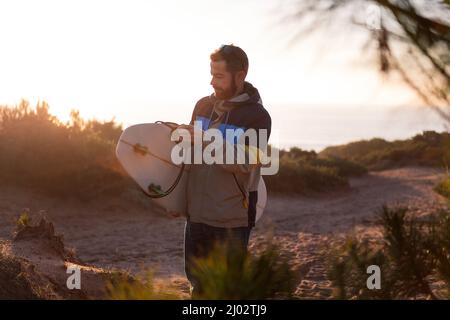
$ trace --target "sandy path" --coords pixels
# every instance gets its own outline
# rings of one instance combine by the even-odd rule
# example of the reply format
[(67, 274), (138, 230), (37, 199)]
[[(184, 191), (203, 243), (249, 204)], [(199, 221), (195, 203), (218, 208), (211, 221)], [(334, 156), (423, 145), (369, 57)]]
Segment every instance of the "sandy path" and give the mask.
[[(292, 262), (304, 276), (304, 281), (300, 284), (298, 293), (312, 297), (327, 297), (330, 293), (329, 284), (326, 280), (324, 267), (317, 251), (330, 240), (332, 234), (340, 234), (354, 230), (366, 230), (373, 225), (374, 213), (383, 203), (407, 205), (419, 215), (435, 210), (445, 205), (444, 199), (431, 190), (443, 175), (443, 171), (430, 168), (409, 167), (373, 173), (363, 177), (351, 179), (349, 191), (311, 198), (302, 197), (270, 196), (267, 209), (259, 224), (252, 233), (250, 248), (257, 250), (267, 230), (273, 230), (275, 239), (280, 241), (283, 247), (292, 258)], [(138, 272), (143, 268), (152, 267), (157, 269), (156, 276), (169, 277), (187, 288), (183, 270), (183, 243), (184, 221), (180, 219), (168, 219), (159, 215), (151, 207), (137, 206), (127, 210), (124, 199), (117, 199), (86, 204), (69, 201), (54, 200), (20, 189), (9, 187), (0, 187), (0, 238), (9, 238), (12, 230), (11, 222), (23, 208), (28, 208), (35, 213), (41, 210), (54, 222), (57, 232), (64, 234), (66, 246), (75, 248), (79, 257), (86, 262), (97, 266), (127, 269), (133, 272)]]
[[(417, 216), (429, 214), (446, 206), (446, 200), (432, 190), (445, 173), (441, 170), (431, 168), (409, 167), (372, 173), (360, 178), (354, 178), (350, 180), (350, 191), (314, 198), (291, 198), (279, 196), (272, 198), (263, 221), (256, 229), (255, 236), (262, 241), (262, 237), (257, 236), (273, 226), (275, 238), (290, 255), (294, 264), (303, 275), (304, 279), (296, 292), (300, 295), (315, 298), (325, 298), (331, 295), (330, 283), (326, 278), (325, 262), (320, 254), (321, 250), (335, 241), (336, 236), (342, 236), (350, 232), (368, 235), (372, 237), (379, 236), (379, 229), (375, 227), (376, 213), (383, 204), (406, 206)], [(258, 248), (257, 241), (253, 241), (253, 247)]]

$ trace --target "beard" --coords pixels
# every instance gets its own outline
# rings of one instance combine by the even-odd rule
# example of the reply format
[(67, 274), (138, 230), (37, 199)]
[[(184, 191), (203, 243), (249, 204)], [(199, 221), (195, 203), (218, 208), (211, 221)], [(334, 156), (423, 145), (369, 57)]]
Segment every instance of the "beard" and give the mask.
[(216, 97), (221, 100), (226, 100), (232, 98), (235, 94), (237, 90), (237, 87), (234, 79), (232, 79), (232, 82), (229, 88), (225, 88), (214, 87)]

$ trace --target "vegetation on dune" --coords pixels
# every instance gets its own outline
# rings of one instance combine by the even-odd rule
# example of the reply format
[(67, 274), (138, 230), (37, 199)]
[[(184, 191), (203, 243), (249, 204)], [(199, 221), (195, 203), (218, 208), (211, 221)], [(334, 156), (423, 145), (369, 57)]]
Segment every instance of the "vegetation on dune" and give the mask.
[(256, 256), (249, 253), (229, 247), (225, 244), (217, 244), (210, 254), (207, 257), (195, 259), (193, 272), (200, 281), (201, 292), (194, 299), (212, 299), (216, 300), (231, 299), (280, 299), (292, 298), (297, 283), (299, 282), (295, 273), (291, 269), (286, 258), (282, 256), (279, 247), (274, 244), (266, 248)]
[(114, 155), (115, 144), (122, 130), (121, 126), (112, 121), (106, 122), (100, 122), (96, 120), (85, 121), (80, 117), (78, 112), (72, 111), (69, 123), (62, 123), (55, 117), (49, 113), (49, 107), (45, 102), (39, 103), (32, 109), (27, 101), (22, 101), (19, 105), (12, 108), (0, 105), (0, 179), (5, 183), (31, 187), (55, 196), (74, 196), (84, 200), (89, 199), (101, 194), (117, 194), (132, 184), (124, 174)]
[[(85, 201), (103, 195), (117, 195), (129, 188), (137, 188), (133, 182), (125, 173), (115, 157), (115, 147), (123, 128), (113, 120), (105, 122), (94, 120), (84, 121), (77, 112), (72, 110), (70, 122), (63, 123), (49, 113), (49, 107), (44, 101), (32, 109), (27, 101), (23, 101), (15, 107), (0, 106), (0, 180), (8, 184), (14, 184), (33, 188), (53, 196), (62, 197), (75, 197)], [(333, 156), (326, 159), (319, 159), (314, 151), (304, 151), (293, 147), (290, 151), (280, 151), (280, 170), (277, 175), (265, 177), (269, 191), (299, 193), (322, 192), (346, 186), (348, 176), (361, 174), (367, 171), (363, 167)]]
[[(126, 190), (137, 188), (134, 182), (126, 175), (115, 156), (115, 147), (123, 128), (113, 120), (105, 122), (94, 120), (84, 121), (77, 112), (72, 110), (70, 122), (63, 123), (49, 113), (49, 107), (44, 101), (32, 109), (27, 101), (23, 101), (15, 107), (0, 106), (0, 181), (7, 184), (14, 184), (33, 188), (53, 196), (62, 197), (75, 197), (85, 201), (103, 195), (118, 195)], [(269, 192), (308, 194), (331, 191), (348, 187), (348, 177), (366, 174), (368, 169), (382, 169), (405, 165), (447, 165), (450, 155), (450, 134), (427, 131), (410, 139), (390, 142), (380, 139), (354, 142), (343, 146), (329, 147), (319, 153), (295, 148), (288, 150), (280, 150), (279, 171), (276, 175), (264, 176)]]
[[(192, 270), (200, 284), (201, 292), (193, 295), (192, 299), (218, 300), (225, 299), (269, 299), (292, 298), (298, 280), (295, 272), (291, 270), (286, 257), (282, 256), (279, 246), (273, 245), (269, 246), (256, 255), (240, 250), (225, 243), (217, 243), (208, 256), (192, 260)], [(139, 276), (134, 277), (124, 273), (118, 273), (110, 278), (107, 285), (107, 294), (110, 299), (125, 300), (151, 300), (184, 299), (190, 297), (181, 293), (179, 288), (173, 285), (169, 280), (157, 281), (151, 269), (146, 269)]]
[[(343, 246), (335, 247), (330, 251), (329, 276), (335, 288), (334, 296), (339, 299), (413, 299), (420, 298), (437, 299), (450, 299), (450, 212), (443, 211), (426, 219), (420, 219), (409, 216), (407, 208), (389, 208), (384, 206), (380, 212), (380, 224), (382, 228), (383, 240), (370, 243), (368, 240), (359, 240), (351, 236)], [(366, 284), (368, 276), (367, 267), (373, 265), (380, 266), (381, 275), (381, 289), (369, 290)]]
[(16, 222), (16, 228), (17, 230), (21, 230), (28, 226), (30, 226), (31, 222), (31, 218), (30, 218), (28, 210), (24, 210), (19, 216)]
[(348, 177), (353, 176), (358, 176), (367, 173), (367, 170), (362, 166), (338, 157), (326, 157), (320, 158), (316, 152), (312, 151), (307, 151), (294, 147), (288, 151), (282, 150), (280, 152), (279, 171), (276, 175), (264, 177), (269, 191), (284, 193), (295, 193), (306, 194), (329, 191), (341, 188), (348, 187)]
[(445, 197), (450, 200), (450, 177), (447, 177), (441, 181), (435, 186), (434, 190)]
[(410, 165), (417, 165), (443, 167), (447, 167), (450, 160), (450, 133), (446, 132), (438, 133), (434, 131), (425, 131), (407, 140), (396, 140), (391, 142), (378, 138), (354, 142), (344, 145), (328, 147), (319, 153), (319, 157), (337, 157), (351, 161), (366, 167), (371, 170), (380, 170)]
[(178, 300), (183, 298), (179, 291), (166, 281), (161, 283), (155, 283), (153, 273), (151, 270), (147, 270), (137, 277), (133, 277), (128, 274), (121, 272), (113, 273), (110, 279), (107, 283), (107, 298), (114, 300)]

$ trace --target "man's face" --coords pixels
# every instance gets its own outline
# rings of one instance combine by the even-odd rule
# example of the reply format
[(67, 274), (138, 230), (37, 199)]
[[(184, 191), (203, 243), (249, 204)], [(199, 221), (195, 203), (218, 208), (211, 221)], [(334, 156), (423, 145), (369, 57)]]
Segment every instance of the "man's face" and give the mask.
[(234, 78), (232, 74), (226, 69), (226, 61), (222, 60), (218, 61), (212, 61), (210, 65), (211, 67), (211, 72), (212, 78), (210, 84), (214, 87), (215, 95), (218, 99), (225, 100), (229, 99), (234, 96), (237, 89), (236, 83)]

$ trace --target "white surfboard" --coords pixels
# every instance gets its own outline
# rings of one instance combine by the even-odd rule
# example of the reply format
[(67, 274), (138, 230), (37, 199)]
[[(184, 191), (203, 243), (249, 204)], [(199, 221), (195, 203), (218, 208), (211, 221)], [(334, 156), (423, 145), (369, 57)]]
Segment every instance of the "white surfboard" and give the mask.
[[(116, 149), (116, 155), (119, 161), (125, 170), (147, 195), (148, 195), (158, 204), (170, 212), (175, 212), (180, 214), (186, 216), (187, 198), (186, 200), (187, 177), (188, 168), (181, 165), (175, 164), (171, 161), (171, 152), (176, 143), (170, 139), (172, 130), (176, 124), (168, 123), (145, 123), (131, 126), (126, 128), (120, 137)], [(267, 193), (264, 181), (261, 176), (258, 188), (258, 196), (256, 222), (261, 217), (266, 205), (267, 199)]]

